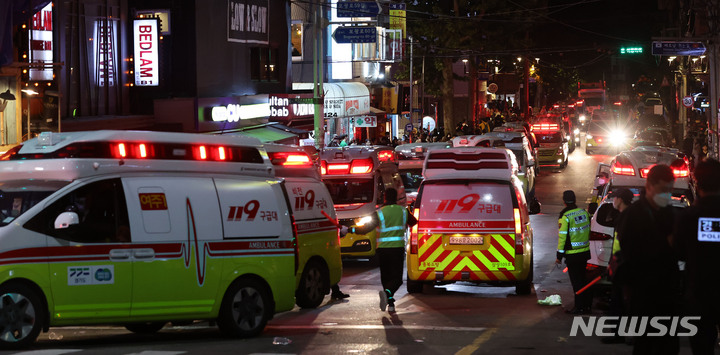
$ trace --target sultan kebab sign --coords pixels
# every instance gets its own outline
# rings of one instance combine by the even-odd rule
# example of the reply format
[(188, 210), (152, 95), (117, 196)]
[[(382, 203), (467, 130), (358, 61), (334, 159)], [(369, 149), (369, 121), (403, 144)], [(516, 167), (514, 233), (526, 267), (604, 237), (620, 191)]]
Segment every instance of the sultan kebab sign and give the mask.
[(136, 86), (159, 86), (159, 71), (158, 54), (159, 50), (158, 31), (158, 23), (157, 19), (136, 19), (133, 26), (134, 58), (134, 77)]

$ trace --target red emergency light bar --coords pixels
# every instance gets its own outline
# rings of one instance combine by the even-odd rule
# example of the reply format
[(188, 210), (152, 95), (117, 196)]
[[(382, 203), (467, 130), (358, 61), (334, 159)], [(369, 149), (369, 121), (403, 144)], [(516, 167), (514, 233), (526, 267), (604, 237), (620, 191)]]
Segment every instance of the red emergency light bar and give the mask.
[(539, 124), (534, 124), (532, 125), (532, 129), (536, 131), (558, 131), (559, 129), (559, 125), (555, 123), (554, 124), (546, 123), (541, 123)]
[(621, 102), (617, 101), (619, 102), (614, 102), (614, 105), (617, 106), (621, 106), (622, 104), (622, 102)]
[(297, 152), (272, 152), (268, 154), (273, 165), (279, 165), (293, 167), (307, 167), (312, 166), (311, 159), (307, 153)]
[(61, 148), (55, 151), (46, 153), (16, 154), (8, 158), (12, 160), (47, 159), (77, 158), (96, 159), (136, 159), (202, 161), (257, 163), (261, 165), (264, 161), (260, 153), (256, 148), (248, 147), (232, 147), (212, 145), (194, 144), (164, 143), (130, 142), (77, 142)]
[(321, 175), (335, 175), (358, 174), (364, 174), (368, 173), (372, 171), (374, 165), (371, 159), (356, 159), (349, 163), (332, 163), (328, 164), (325, 160), (321, 162)]

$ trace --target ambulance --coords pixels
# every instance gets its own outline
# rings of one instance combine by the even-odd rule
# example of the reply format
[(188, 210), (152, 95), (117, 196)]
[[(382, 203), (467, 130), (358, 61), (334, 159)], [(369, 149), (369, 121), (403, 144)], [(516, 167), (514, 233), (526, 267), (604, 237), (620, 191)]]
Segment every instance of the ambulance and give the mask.
[(495, 283), (501, 285), (514, 285), (518, 294), (527, 294), (531, 293), (533, 274), (533, 232), (530, 222), (528, 209), (521, 185), (511, 164), (512, 154), (509, 150), (501, 148), (451, 148), (431, 151), (425, 160), (423, 174), (425, 178), (420, 188), (413, 213), (419, 222), (412, 229), (407, 247), (407, 289), (409, 293), (422, 293), (424, 285), (444, 284), (458, 281)]
[(568, 145), (569, 140), (563, 128), (563, 123), (561, 119), (550, 121), (539, 121), (531, 125), (532, 129), (539, 143), (539, 148), (537, 154), (538, 162), (540, 166), (557, 165), (561, 168), (565, 168), (568, 163), (569, 150)]
[(297, 233), (298, 257), (298, 270), (296, 274), (296, 304), (303, 308), (315, 308), (321, 304), (325, 295), (330, 292), (330, 287), (340, 281), (342, 274), (342, 263), (340, 253), (340, 241), (332, 198), (321, 179), (319, 163), (317, 166), (304, 147), (274, 144), (265, 144), (264, 147), (275, 169), (275, 175), (284, 180), (284, 185), (287, 191)]
[[(361, 226), (371, 221), (371, 217), (378, 207), (384, 203), (384, 191), (388, 188), (395, 188), (398, 192), (398, 204), (406, 205), (406, 195), (403, 183), (399, 173), (395, 151), (391, 147), (383, 146), (347, 146), (326, 148), (320, 154), (322, 179), (331, 195), (339, 223), (348, 227)], [(373, 258), (375, 254), (376, 241), (375, 230), (365, 235), (350, 233), (341, 238), (341, 253), (342, 257), (367, 258)]]
[(492, 137), (500, 139), (504, 142), (505, 148), (511, 150), (515, 157), (518, 167), (517, 175), (523, 185), (523, 191), (526, 196), (535, 188), (535, 178), (537, 174), (535, 170), (536, 163), (529, 140), (523, 132), (501, 132), (495, 131), (484, 134), (487, 137)]
[(170, 321), (208, 320), (216, 323), (222, 333), (236, 337), (254, 336), (262, 332), (267, 322), (275, 313), (293, 309), (295, 299), (298, 247), (292, 213), (283, 181), (275, 177), (273, 165), (258, 140), (251, 138), (214, 136), (194, 134), (129, 131), (95, 131), (66, 133), (45, 133), (24, 143), (21, 149), (0, 164), (0, 313), (7, 315), (1, 318), (0, 348), (15, 348), (30, 345), (41, 332), (57, 326), (119, 324), (136, 333), (154, 333)]
[(413, 204), (417, 195), (418, 188), (423, 180), (422, 169), (426, 154), (431, 150), (452, 147), (452, 144), (447, 142), (428, 142), (424, 143), (412, 143), (399, 145), (394, 149), (398, 158), (398, 168), (405, 190), (407, 199), (406, 200), (408, 207)]

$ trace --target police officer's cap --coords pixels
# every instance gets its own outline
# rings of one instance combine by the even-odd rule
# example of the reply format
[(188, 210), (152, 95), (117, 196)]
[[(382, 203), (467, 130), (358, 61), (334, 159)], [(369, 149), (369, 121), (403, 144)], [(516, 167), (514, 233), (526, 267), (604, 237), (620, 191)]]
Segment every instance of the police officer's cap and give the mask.
[(576, 197), (574, 191), (570, 190), (567, 190), (563, 192), (563, 202), (568, 204), (577, 202), (576, 201)]

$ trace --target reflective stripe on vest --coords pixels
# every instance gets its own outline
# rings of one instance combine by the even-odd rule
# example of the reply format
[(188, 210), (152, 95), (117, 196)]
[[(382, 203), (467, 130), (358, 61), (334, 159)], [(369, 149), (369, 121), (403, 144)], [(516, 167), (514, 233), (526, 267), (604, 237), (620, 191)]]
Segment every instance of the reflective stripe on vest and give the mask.
[(590, 251), (589, 244), (590, 222), (589, 215), (583, 210), (578, 208), (566, 212), (564, 215), (568, 221), (568, 232), (560, 231), (560, 235), (567, 233), (567, 237), (569, 239), (571, 248), (568, 250), (558, 250), (558, 252), (569, 254), (575, 254)]
[(404, 207), (397, 205), (389, 205), (381, 208), (377, 212), (380, 223), (378, 230), (377, 243), (377, 248), (381, 248), (404, 247), (404, 240), (405, 228), (407, 221), (406, 211)]

